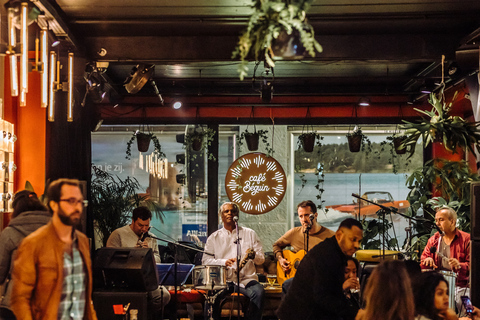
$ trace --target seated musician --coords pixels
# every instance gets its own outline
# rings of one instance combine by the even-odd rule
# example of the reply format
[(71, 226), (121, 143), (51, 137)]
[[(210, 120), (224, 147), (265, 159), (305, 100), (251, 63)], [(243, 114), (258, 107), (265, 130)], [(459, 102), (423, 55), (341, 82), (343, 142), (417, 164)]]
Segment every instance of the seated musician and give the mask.
[[(239, 216), (239, 208), (234, 202), (226, 202), (220, 207), (220, 211), (223, 227), (210, 235), (206, 241), (205, 251), (214, 254), (214, 256), (204, 254), (202, 260), (202, 265), (220, 265), (226, 267), (226, 276), (228, 287), (216, 298), (213, 308), (214, 318), (219, 320), (221, 311), (219, 305), (221, 300), (228, 294), (233, 292), (237, 282), (237, 258), (237, 233), (234, 218)], [(239, 235), (241, 258), (240, 267), (240, 293), (244, 295), (250, 299), (249, 307), (245, 318), (253, 320), (261, 319), (264, 305), (264, 288), (258, 281), (255, 264), (259, 265), (264, 262), (264, 255), (261, 243), (256, 233), (251, 229), (239, 226)]]
[(456, 282), (455, 299), (458, 310), (462, 310), (460, 297), (463, 295), (470, 296), (469, 281), (470, 259), (470, 234), (459, 230), (456, 226), (457, 216), (456, 211), (449, 207), (443, 206), (437, 210), (435, 217), (435, 222), (439, 229), (442, 231), (443, 235), (437, 232), (428, 240), (421, 257), (421, 265), (423, 269), (428, 268), (432, 268), (438, 270), (454, 271), (456, 275)]
[[(148, 248), (152, 248), (156, 263), (161, 263), (157, 242), (157, 240), (151, 237), (143, 237), (145, 234), (154, 235), (148, 232), (152, 215), (150, 210), (143, 206), (141, 206), (134, 209), (132, 213), (132, 220), (131, 224), (114, 230), (107, 241), (107, 247), (125, 247)], [(161, 312), (162, 308), (167, 305), (170, 300), (170, 296), (169, 292), (165, 287), (159, 286), (156, 290), (149, 292), (149, 300), (157, 312)]]
[[(287, 280), (282, 285), (283, 293), (286, 293), (294, 275), (292, 268), (291, 261), (285, 258), (283, 250), (288, 246), (293, 247), (294, 254), (304, 249), (306, 252), (313, 247), (327, 238), (331, 237), (336, 233), (333, 231), (320, 225), (317, 221), (317, 208), (314, 202), (310, 200), (306, 200), (297, 205), (297, 211), (299, 219), (302, 225), (299, 227), (294, 227), (288, 231), (273, 244), (273, 252)], [(308, 249), (306, 242), (306, 232), (311, 224), (311, 227), (308, 233), (309, 234)], [(310, 215), (313, 214), (313, 219), (310, 221)]]

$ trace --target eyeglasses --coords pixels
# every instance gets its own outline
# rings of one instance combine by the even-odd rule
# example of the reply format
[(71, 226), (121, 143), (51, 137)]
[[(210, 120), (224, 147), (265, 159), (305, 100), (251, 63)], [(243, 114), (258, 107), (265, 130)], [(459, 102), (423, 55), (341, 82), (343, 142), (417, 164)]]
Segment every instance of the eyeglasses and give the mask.
[(64, 199), (60, 199), (59, 202), (66, 202), (70, 205), (72, 206), (76, 206), (77, 204), (81, 204), (83, 208), (88, 206), (88, 200), (79, 200), (75, 198), (71, 197), (73, 198)]

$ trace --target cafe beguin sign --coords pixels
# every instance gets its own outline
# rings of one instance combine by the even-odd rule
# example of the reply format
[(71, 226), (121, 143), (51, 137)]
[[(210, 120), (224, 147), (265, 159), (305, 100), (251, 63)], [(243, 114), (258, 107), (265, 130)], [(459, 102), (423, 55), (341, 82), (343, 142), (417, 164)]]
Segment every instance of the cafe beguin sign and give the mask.
[(262, 214), (268, 212), (273, 209), (280, 203), (284, 196), (286, 191), (286, 178), (285, 173), (279, 162), (272, 157), (268, 157), (262, 153), (250, 153), (242, 156), (235, 160), (228, 169), (225, 180), (226, 193), (229, 199), (239, 205), (241, 211), (251, 214)]

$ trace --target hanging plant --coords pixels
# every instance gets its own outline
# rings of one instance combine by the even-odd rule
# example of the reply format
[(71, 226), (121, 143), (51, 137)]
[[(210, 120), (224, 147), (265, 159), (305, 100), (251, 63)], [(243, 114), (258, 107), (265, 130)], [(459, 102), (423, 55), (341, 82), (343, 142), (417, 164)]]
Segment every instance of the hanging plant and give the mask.
[(303, 133), (298, 136), (297, 143), (298, 148), (303, 148), (304, 151), (309, 153), (313, 152), (315, 146), (322, 147), (321, 140), (323, 140), (323, 136), (315, 132), (306, 132), (308, 133)]
[(432, 106), (432, 111), (426, 111), (415, 108), (413, 109), (425, 116), (422, 121), (414, 123), (403, 120), (404, 124), (401, 128), (405, 130), (407, 137), (403, 143), (408, 149), (409, 158), (413, 155), (419, 139), (422, 138), (424, 148), (434, 141), (441, 143), (448, 152), (456, 153), (458, 148), (469, 151), (475, 154), (473, 147), (475, 144), (476, 150), (480, 152), (479, 142), (480, 140), (480, 132), (478, 128), (480, 122), (467, 122), (462, 117), (449, 115), (450, 110), (457, 95), (456, 91), (451, 102), (447, 104), (444, 101), (443, 86), (439, 93), (431, 93), (428, 101)]
[(208, 158), (210, 160), (216, 160), (215, 156), (208, 152), (208, 148), (211, 144), (216, 133), (216, 131), (208, 127), (204, 128), (200, 126), (196, 126), (192, 132), (185, 135), (184, 143), (184, 147), (194, 152), (193, 154), (200, 151), (207, 150)]
[(348, 143), (350, 152), (359, 152), (360, 150), (365, 152), (367, 158), (372, 151), (372, 147), (370, 139), (365, 135), (363, 133), (360, 127), (356, 126), (355, 126), (353, 131), (352, 132), (348, 132), (346, 136), (348, 140)]
[(269, 130), (256, 130), (254, 125), (254, 132), (249, 132), (247, 126), (246, 130), (239, 134), (236, 140), (239, 147), (242, 147), (245, 142), (249, 151), (258, 151), (260, 137), (265, 148), (267, 156), (273, 156), (273, 148), (270, 146), (268, 134)]
[(241, 35), (235, 49), (232, 54), (232, 59), (239, 58), (241, 62), (238, 68), (239, 76), (242, 81), (248, 73), (248, 62), (247, 58), (251, 53), (256, 61), (264, 61), (271, 67), (275, 66), (273, 59), (275, 55), (272, 48), (275, 41), (281, 35), (290, 35), (298, 33), (299, 39), (305, 50), (310, 56), (315, 57), (316, 52), (322, 52), (322, 46), (315, 40), (313, 27), (308, 22), (306, 18), (306, 13), (314, 0), (297, 1), (279, 0), (281, 1), (267, 0), (254, 0), (252, 7), (254, 10), (250, 18), (246, 29)]
[(131, 152), (131, 148), (134, 141), (137, 140), (137, 147), (139, 152), (147, 152), (149, 148), (150, 142), (153, 141), (154, 145), (154, 154), (159, 158), (166, 158), (165, 154), (162, 150), (158, 138), (152, 132), (145, 133), (138, 130), (134, 133), (130, 139), (127, 143), (126, 155), (126, 159), (130, 160), (132, 155)]
[[(391, 136), (387, 136), (386, 141), (382, 141), (380, 144), (381, 148), (380, 153), (384, 152), (386, 147), (390, 147), (388, 151), (390, 154), (388, 161), (392, 166), (392, 170), (394, 174), (397, 174), (400, 166), (399, 155), (406, 154), (406, 147), (402, 144), (406, 137), (403, 133), (396, 133)], [(406, 161), (401, 161), (407, 166), (411, 163), (411, 159), (407, 159)]]

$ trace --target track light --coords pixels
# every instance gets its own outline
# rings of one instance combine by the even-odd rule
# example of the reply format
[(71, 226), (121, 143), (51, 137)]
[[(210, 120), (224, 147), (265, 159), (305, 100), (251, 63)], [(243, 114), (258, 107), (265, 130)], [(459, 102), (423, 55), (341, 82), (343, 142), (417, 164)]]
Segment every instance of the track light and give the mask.
[(181, 101), (177, 100), (172, 104), (173, 109), (176, 109), (177, 110), (181, 108), (183, 104)]
[(370, 106), (370, 99), (369, 99), (365, 97), (361, 97), (358, 102), (358, 105), (361, 106)]

